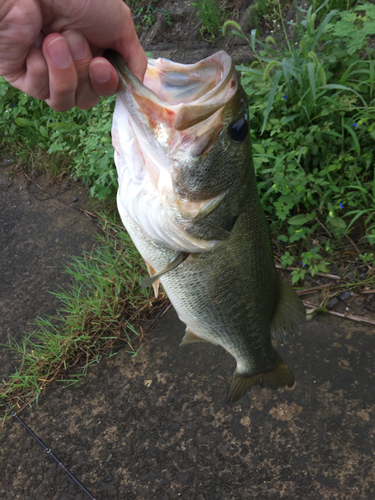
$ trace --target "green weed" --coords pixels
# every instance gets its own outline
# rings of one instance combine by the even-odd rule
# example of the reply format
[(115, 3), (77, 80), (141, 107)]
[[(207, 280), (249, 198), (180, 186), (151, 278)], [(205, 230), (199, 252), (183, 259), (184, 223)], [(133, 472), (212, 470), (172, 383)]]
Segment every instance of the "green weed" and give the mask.
[(191, 4), (194, 8), (202, 25), (201, 29), (201, 33), (204, 38), (210, 41), (214, 40), (221, 35), (221, 30), (223, 22), (224, 16), (224, 11), (220, 4), (217, 0), (191, 0)]
[[(80, 177), (85, 183), (91, 185), (91, 194), (96, 196), (100, 199), (114, 198), (117, 190), (117, 177), (113, 159), (113, 150), (109, 133), (111, 129), (115, 97), (103, 98), (97, 106), (89, 110), (82, 110), (75, 108), (69, 111), (61, 113), (52, 110), (45, 102), (32, 98), (12, 87), (0, 77), (0, 136), (2, 148), (9, 150), (18, 156), (23, 163), (34, 164), (37, 169), (41, 158), (43, 170), (48, 162), (51, 171), (57, 175), (61, 175), (65, 173)], [(33, 161), (37, 156), (39, 161)]]
[[(366, 34), (375, 33), (374, 6), (367, 3), (352, 10), (339, 13), (334, 9), (319, 22), (311, 7), (304, 13), (304, 22), (291, 24), (295, 31), (294, 40), (286, 40), (286, 48), (280, 52), (275, 49), (275, 41), (269, 37), (264, 43), (257, 39), (256, 30), (247, 38), (236, 23), (226, 22), (224, 29), (231, 27), (233, 34), (246, 38), (257, 60), (250, 66), (239, 66), (242, 76), (241, 80), (249, 97), (254, 159), (260, 197), (266, 213), (272, 222), (273, 229), (283, 233), (278, 238), (285, 245), (300, 241), (311, 242), (315, 233), (322, 226), (331, 239), (339, 238), (353, 229), (356, 222), (363, 221), (367, 240), (370, 244), (375, 243), (375, 150), (374, 146), (375, 132), (375, 70), (374, 51), (368, 48)], [(327, 261), (316, 247), (308, 242), (305, 254), (298, 253), (302, 263), (312, 274), (326, 269)], [(284, 263), (290, 257), (285, 253)], [(348, 21), (352, 29), (348, 29)]]
[(26, 335), (20, 345), (9, 339), (9, 344), (5, 347), (15, 352), (21, 360), (20, 367), (0, 389), (0, 397), (17, 404), (26, 404), (32, 400), (38, 401), (39, 396), (52, 381), (57, 381), (67, 386), (75, 383), (85, 376), (89, 366), (99, 362), (102, 356), (114, 356), (114, 350), (122, 344), (126, 345), (131, 356), (135, 356), (139, 351), (140, 345), (139, 335), (141, 331), (140, 325), (157, 305), (164, 301), (163, 295), (156, 301), (148, 289), (142, 290), (139, 285), (140, 277), (147, 274), (144, 264), (126, 232), (122, 230), (116, 231), (115, 226), (105, 222), (104, 227), (104, 236), (98, 237), (98, 241), (92, 251), (74, 259), (64, 270), (71, 278), (69, 287), (52, 293), (59, 299), (60, 306), (55, 317), (37, 318), (35, 332)]
[(149, 30), (153, 25), (156, 21), (156, 17), (159, 12), (163, 14), (167, 25), (172, 27), (173, 23), (170, 14), (167, 9), (163, 8), (159, 8), (155, 6), (156, 0), (152, 0), (147, 5), (135, 6), (133, 13), (135, 17), (135, 27), (137, 32), (144, 30)]

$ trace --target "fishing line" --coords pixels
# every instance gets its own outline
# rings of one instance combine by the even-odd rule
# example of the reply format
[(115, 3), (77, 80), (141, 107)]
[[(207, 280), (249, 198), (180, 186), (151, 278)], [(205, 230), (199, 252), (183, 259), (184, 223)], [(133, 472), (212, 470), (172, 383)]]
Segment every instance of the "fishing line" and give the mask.
[(83, 485), (63, 464), (54, 454), (51, 449), (47, 448), (45, 445), (31, 430), (15, 412), (0, 398), (0, 401), (11, 413), (23, 426), (34, 438), (43, 448), (49, 456), (51, 456), (62, 468), (76, 483), (89, 497), (92, 500), (96, 500), (94, 497)]

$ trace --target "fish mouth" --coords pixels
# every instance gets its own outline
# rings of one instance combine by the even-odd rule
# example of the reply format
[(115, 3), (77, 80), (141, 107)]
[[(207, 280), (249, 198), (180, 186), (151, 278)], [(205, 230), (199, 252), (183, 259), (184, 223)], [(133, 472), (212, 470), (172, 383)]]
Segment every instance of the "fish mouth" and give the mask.
[(237, 91), (239, 85), (233, 61), (226, 52), (221, 51), (195, 64), (182, 64), (164, 59), (150, 59), (143, 84), (130, 72), (122, 58), (115, 52), (104, 54), (117, 70), (119, 77), (119, 84), (112, 131), (112, 140), (115, 151), (115, 161), (118, 172), (119, 183), (118, 204), (151, 240), (177, 250), (195, 252), (210, 250), (217, 245), (217, 240), (203, 240), (189, 235), (186, 229), (193, 220), (226, 194), (216, 193), (209, 197), (193, 198), (178, 187), (176, 181), (181, 165), (186, 165), (206, 154), (213, 148), (224, 127), (224, 110)]
[(143, 84), (131, 73), (123, 59), (113, 51), (107, 51), (105, 55), (115, 67), (119, 76), (119, 83), (118, 92), (126, 91), (128, 107), (148, 117), (149, 127), (153, 130), (160, 122), (176, 131), (183, 131), (207, 119), (228, 102), (236, 92), (238, 84), (233, 60), (226, 52), (220, 51), (205, 59), (194, 64), (183, 64), (164, 59), (148, 59), (148, 65)]

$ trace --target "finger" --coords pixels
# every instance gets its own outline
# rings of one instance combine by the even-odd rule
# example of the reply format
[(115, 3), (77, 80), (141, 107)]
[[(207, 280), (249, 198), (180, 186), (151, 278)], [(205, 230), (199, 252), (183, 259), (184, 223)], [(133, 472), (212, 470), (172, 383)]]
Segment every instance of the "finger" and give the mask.
[(91, 83), (93, 90), (99, 95), (112, 95), (116, 92), (118, 84), (118, 77), (116, 71), (109, 61), (102, 57), (95, 57), (91, 62), (89, 67), (89, 71)]
[(131, 44), (126, 46), (121, 54), (127, 63), (130, 71), (142, 82), (147, 68), (147, 57), (142, 47), (137, 39)]
[(49, 83), (48, 68), (41, 48), (44, 37), (41, 33), (37, 38), (34, 43), (29, 49), (24, 61), (23, 67), (21, 71), (11, 76), (6, 78), (9, 82), (13, 86), (33, 97), (39, 99), (47, 99), (49, 96)]
[(61, 34), (54, 33), (47, 35), (43, 43), (43, 53), (48, 66), (49, 78), (49, 97), (46, 101), (49, 106), (58, 111), (65, 111), (71, 109), (75, 104), (75, 95), (78, 82), (77, 74), (74, 63), (72, 59), (67, 41)]
[(124, 2), (122, 5), (123, 9), (123, 28), (120, 36), (114, 45), (110, 47), (119, 53), (123, 57), (132, 73), (142, 82), (147, 68), (147, 57), (139, 41), (134, 25), (130, 10)]
[(92, 57), (89, 45), (86, 39), (79, 31), (73, 30), (67, 30), (62, 33), (67, 41), (69, 48), (75, 67), (77, 73), (78, 83), (75, 96), (75, 102), (78, 107), (82, 109), (87, 109), (97, 104), (100, 98), (98, 94), (92, 89), (89, 74), (89, 65)]
[(45, 100), (49, 98), (49, 82), (48, 67), (46, 62), (40, 45), (34, 44), (29, 50), (25, 63), (26, 65), (26, 71), (23, 79), (21, 91), (22, 90), (33, 97), (41, 100)]

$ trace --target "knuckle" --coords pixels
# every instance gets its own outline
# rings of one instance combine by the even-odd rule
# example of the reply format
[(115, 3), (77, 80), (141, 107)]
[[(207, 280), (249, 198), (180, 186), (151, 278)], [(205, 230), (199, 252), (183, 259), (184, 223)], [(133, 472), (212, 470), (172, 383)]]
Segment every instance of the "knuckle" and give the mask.
[(56, 111), (61, 112), (67, 111), (74, 107), (74, 103), (61, 102), (49, 99), (47, 99), (46, 102), (50, 107)]
[(49, 94), (48, 90), (44, 89), (40, 89), (36, 91), (33, 96), (34, 97), (39, 100), (46, 100), (49, 98)]
[(78, 101), (76, 105), (81, 109), (83, 110), (91, 108), (98, 104), (100, 98), (101, 97), (97, 96), (81, 101)]

